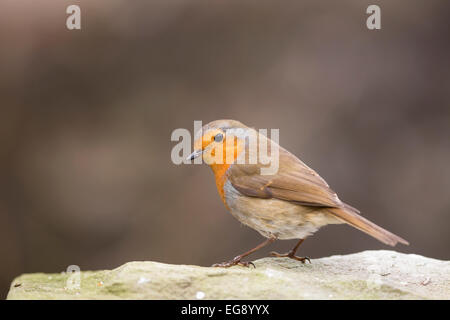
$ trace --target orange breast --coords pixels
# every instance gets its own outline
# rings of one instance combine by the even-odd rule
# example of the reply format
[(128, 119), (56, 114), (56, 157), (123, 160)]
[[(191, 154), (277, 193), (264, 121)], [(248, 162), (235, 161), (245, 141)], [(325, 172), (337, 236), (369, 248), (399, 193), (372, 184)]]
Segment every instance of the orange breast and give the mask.
[[(226, 173), (228, 169), (232, 163), (227, 163), (226, 158), (227, 153), (226, 147), (227, 145), (225, 138), (222, 144), (223, 152), (223, 160), (221, 164), (212, 163), (210, 166), (214, 173), (217, 189), (220, 196), (226, 207), (229, 208), (225, 200), (224, 189), (224, 185), (226, 182), (227, 176), (226, 178)], [(236, 160), (243, 149), (243, 145), (242, 141), (239, 141), (235, 136), (233, 145), (232, 143), (233, 161)], [(214, 156), (214, 150), (211, 154)]]
[(215, 176), (216, 186), (219, 194), (226, 207), (228, 208), (227, 204), (225, 200), (224, 189), (224, 185), (226, 181), (226, 172), (230, 166), (230, 164), (213, 164), (210, 166)]

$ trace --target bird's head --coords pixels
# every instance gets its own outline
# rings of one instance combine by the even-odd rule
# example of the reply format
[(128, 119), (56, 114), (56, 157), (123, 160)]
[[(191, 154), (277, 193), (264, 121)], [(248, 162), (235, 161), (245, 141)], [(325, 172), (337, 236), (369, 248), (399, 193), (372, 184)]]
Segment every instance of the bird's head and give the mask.
[(237, 121), (233, 120), (217, 120), (207, 124), (196, 134), (194, 144), (194, 152), (188, 157), (189, 161), (201, 156), (204, 162), (211, 166), (211, 167), (221, 165), (229, 165), (234, 162), (244, 148), (245, 144), (245, 135), (247, 135), (249, 130), (254, 130)]

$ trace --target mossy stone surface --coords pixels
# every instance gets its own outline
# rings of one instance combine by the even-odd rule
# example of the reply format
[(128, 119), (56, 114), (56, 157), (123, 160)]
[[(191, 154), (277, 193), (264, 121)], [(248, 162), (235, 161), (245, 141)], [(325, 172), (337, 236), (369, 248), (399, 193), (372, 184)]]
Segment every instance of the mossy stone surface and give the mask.
[(12, 283), (7, 299), (450, 299), (450, 261), (443, 261), (416, 255), (384, 251), (366, 251), (354, 254), (314, 259), (310, 265), (286, 258), (265, 258), (254, 261), (256, 269), (237, 266), (228, 269), (185, 265), (173, 265), (154, 262), (129, 262), (113, 270), (93, 271), (83, 271), (78, 274), (27, 274), (17, 277)]

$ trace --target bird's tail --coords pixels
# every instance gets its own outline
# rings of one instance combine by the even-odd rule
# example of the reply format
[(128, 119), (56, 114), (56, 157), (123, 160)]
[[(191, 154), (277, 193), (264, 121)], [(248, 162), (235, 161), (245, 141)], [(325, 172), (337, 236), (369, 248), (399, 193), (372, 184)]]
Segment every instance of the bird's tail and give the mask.
[(368, 220), (360, 215), (358, 210), (344, 203), (342, 208), (332, 208), (328, 209), (331, 214), (342, 220), (346, 223), (362, 231), (384, 243), (391, 246), (394, 246), (398, 243), (409, 245), (408, 241), (384, 229)]

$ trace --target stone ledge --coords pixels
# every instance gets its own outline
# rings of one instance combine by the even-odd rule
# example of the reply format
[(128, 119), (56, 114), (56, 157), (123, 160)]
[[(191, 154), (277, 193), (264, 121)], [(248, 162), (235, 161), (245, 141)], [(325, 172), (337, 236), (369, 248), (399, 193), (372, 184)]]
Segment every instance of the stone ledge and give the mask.
[(95, 271), (84, 271), (78, 274), (24, 274), (13, 281), (7, 299), (450, 299), (450, 261), (443, 261), (412, 254), (406, 254), (384, 251), (366, 251), (350, 255), (334, 256), (312, 260), (312, 264), (305, 264), (286, 258), (265, 258), (254, 261), (256, 269), (236, 266), (228, 269), (183, 265), (174, 265), (155, 262), (129, 262), (113, 270)]

